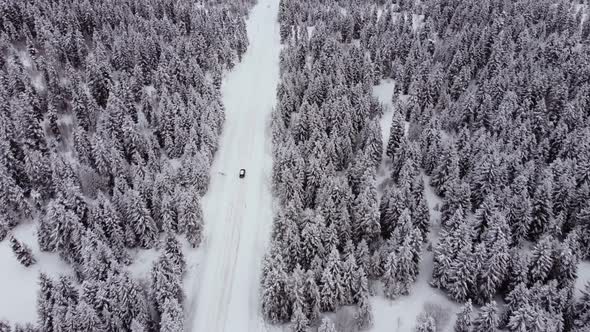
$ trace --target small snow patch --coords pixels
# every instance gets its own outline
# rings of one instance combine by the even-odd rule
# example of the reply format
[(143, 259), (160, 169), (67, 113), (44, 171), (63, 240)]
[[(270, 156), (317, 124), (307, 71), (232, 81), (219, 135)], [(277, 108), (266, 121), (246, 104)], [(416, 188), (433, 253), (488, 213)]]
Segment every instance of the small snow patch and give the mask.
[(380, 82), (380, 84), (373, 87), (373, 96), (383, 105), (384, 112), (380, 120), (380, 124), (382, 133), (384, 148), (383, 150), (385, 151), (386, 146), (390, 133), (393, 110), (392, 104), (392, 100), (393, 90), (395, 86), (395, 81), (388, 79)]
[(169, 162), (170, 166), (172, 170), (177, 171), (182, 167), (182, 161), (180, 159), (176, 158), (177, 159), (170, 159)]
[(133, 278), (137, 280), (145, 281), (149, 280), (151, 271), (153, 264), (157, 259), (159, 257), (160, 253), (159, 249), (155, 248), (151, 248), (153, 249), (138, 250), (135, 255), (132, 259), (132, 264), (127, 267)]
[(42, 75), (38, 73), (36, 73), (31, 75), (31, 83), (37, 92), (41, 92), (45, 91), (45, 84)]
[(440, 208), (443, 203), (442, 199), (434, 192), (434, 188), (430, 184), (430, 176), (423, 174), (424, 183), (425, 187), (424, 193), (431, 213), (436, 214), (430, 217), (434, 219), (431, 217), (440, 218)]
[(412, 14), (412, 27), (413, 31), (417, 31), (416, 30), (424, 25), (424, 15), (422, 15)]
[(310, 38), (312, 37), (315, 30), (315, 26), (309, 26), (311, 27), (307, 27), (307, 32), (308, 38), (312, 39)]
[(156, 93), (156, 90), (154, 86), (153, 85), (149, 85), (144, 87), (145, 92), (151, 97)]
[(22, 65), (27, 69), (31, 69), (32, 67), (32, 62), (30, 57), (28, 53), (24, 51), (20, 51), (18, 55), (19, 55), (19, 60), (20, 60)]
[(586, 284), (590, 282), (590, 261), (581, 261), (578, 267), (578, 278), (576, 279), (575, 288), (575, 294), (576, 298), (581, 296), (581, 291), (585, 288)]

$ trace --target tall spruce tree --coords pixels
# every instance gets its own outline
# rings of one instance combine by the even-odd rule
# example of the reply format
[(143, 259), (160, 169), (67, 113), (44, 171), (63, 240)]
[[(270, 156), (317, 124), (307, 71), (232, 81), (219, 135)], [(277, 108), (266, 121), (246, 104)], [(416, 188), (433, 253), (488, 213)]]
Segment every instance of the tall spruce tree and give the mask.
[(11, 235), (10, 240), (11, 248), (16, 257), (19, 262), (26, 267), (28, 267), (36, 263), (36, 259), (34, 257), (30, 248), (12, 236)]

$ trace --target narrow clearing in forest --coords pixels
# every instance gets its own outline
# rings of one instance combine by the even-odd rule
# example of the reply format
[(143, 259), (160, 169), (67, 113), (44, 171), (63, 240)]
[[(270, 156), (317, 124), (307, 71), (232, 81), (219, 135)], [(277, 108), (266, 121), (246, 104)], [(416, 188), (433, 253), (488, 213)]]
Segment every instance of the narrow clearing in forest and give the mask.
[[(203, 207), (205, 226), (205, 259), (197, 293), (188, 295), (196, 298), (194, 307), (189, 309), (189, 327), (194, 331), (259, 331), (264, 329), (259, 307), (259, 282), (260, 266), (272, 223), (272, 200), (270, 180), (272, 162), (269, 124), (271, 112), (276, 100), (276, 89), (279, 78), (279, 57), (280, 47), (279, 28), (277, 22), (278, 0), (260, 0), (253, 9), (247, 22), (247, 28), (250, 44), (241, 62), (227, 75), (222, 88), (223, 101), (226, 109), (226, 118), (219, 146), (211, 171), (211, 181), (208, 192), (203, 199)], [(240, 180), (238, 173), (241, 168), (246, 169), (246, 177)]]

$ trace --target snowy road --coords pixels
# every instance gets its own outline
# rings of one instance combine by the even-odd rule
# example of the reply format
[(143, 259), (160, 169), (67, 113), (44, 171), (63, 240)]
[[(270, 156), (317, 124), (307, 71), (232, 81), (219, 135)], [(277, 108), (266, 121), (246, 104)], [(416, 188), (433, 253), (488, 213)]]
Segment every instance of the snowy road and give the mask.
[[(227, 76), (222, 87), (223, 100), (226, 110), (226, 119), (218, 150), (211, 171), (211, 181), (208, 192), (203, 199), (203, 208), (205, 224), (205, 259), (197, 293), (188, 295), (196, 297), (196, 306), (188, 323), (189, 331), (260, 331), (265, 329), (259, 307), (259, 288), (260, 266), (270, 232), (272, 221), (270, 182), (272, 162), (269, 124), (271, 111), (276, 101), (276, 88), (279, 78), (279, 58), (280, 46), (279, 29), (277, 21), (278, 0), (260, 0), (251, 12), (246, 25), (250, 44), (242, 60)], [(238, 171), (244, 167), (247, 173), (244, 179), (238, 179)]]

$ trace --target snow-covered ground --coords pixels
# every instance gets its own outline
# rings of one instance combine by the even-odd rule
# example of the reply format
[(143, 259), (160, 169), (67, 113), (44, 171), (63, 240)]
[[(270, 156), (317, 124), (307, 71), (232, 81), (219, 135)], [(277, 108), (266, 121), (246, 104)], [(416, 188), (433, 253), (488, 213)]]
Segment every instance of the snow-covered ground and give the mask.
[[(226, 119), (218, 150), (211, 171), (211, 181), (208, 192), (203, 198), (203, 207), (205, 226), (204, 256), (199, 278), (193, 281), (198, 283), (195, 294), (187, 294), (188, 331), (259, 331), (265, 329), (259, 306), (259, 283), (262, 257), (265, 251), (272, 223), (272, 200), (270, 179), (272, 163), (270, 139), (270, 114), (276, 101), (276, 89), (279, 79), (279, 56), (280, 48), (279, 27), (277, 22), (278, 0), (260, 0), (251, 12), (247, 24), (250, 45), (241, 62), (226, 76), (222, 89), (223, 100), (226, 110)], [(238, 171), (242, 168), (246, 169), (246, 178), (238, 179)]]
[(386, 149), (387, 143), (390, 133), (391, 124), (393, 111), (391, 97), (392, 99), (393, 90), (395, 86), (395, 81), (390, 79), (382, 80), (379, 85), (374, 86), (373, 91), (373, 96), (377, 98), (379, 102), (383, 105), (384, 111), (382, 116), (380, 120), (380, 125), (382, 133), (383, 140), (384, 152)]
[(26, 222), (16, 227), (12, 232), (15, 238), (29, 246), (32, 250), (37, 263), (27, 268), (20, 264), (17, 260), (11, 249), (8, 237), (0, 243), (0, 320), (7, 320), (14, 324), (35, 323), (37, 319), (37, 310), (36, 305), (37, 297), (39, 273), (43, 272), (50, 276), (55, 278), (59, 275), (70, 275), (73, 273), (71, 268), (56, 254), (52, 253), (40, 252), (37, 240), (36, 229), (36, 225), (31, 222)]
[(585, 288), (586, 284), (590, 282), (590, 261), (583, 261), (579, 264), (578, 269), (578, 277), (576, 281), (575, 287), (576, 293), (574, 294), (578, 297), (581, 296), (581, 291)]

